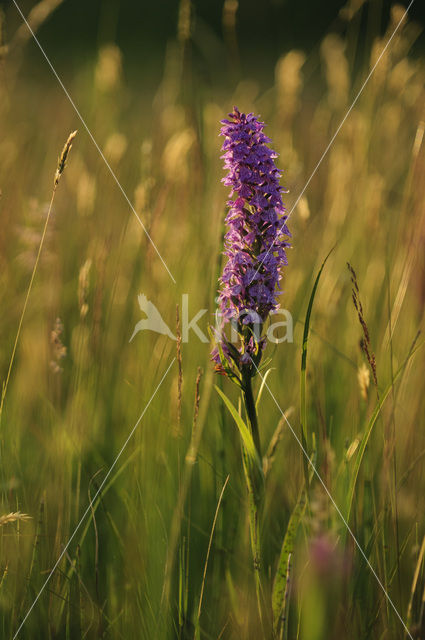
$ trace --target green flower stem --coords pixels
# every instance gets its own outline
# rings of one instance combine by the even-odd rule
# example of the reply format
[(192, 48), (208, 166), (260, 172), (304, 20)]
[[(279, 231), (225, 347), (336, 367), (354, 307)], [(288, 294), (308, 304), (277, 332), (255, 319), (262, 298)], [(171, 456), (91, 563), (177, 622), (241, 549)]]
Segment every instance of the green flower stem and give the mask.
[(242, 372), (243, 390), (244, 400), (248, 419), (251, 432), (254, 442), (260, 461), (262, 460), (261, 451), (261, 447), (257, 415), (253, 393), (252, 388), (252, 376), (251, 371), (247, 370)]
[[(265, 626), (265, 621), (263, 611), (263, 600), (261, 580), (261, 554), (260, 529), (261, 493), (258, 489), (258, 484), (251, 475), (253, 471), (248, 462), (245, 454), (244, 457), (244, 468), (249, 497), (249, 510), (250, 532), (255, 578), (257, 602), (260, 622), (264, 632)], [(242, 376), (244, 401), (249, 425), (260, 463), (261, 463), (261, 448), (257, 415), (252, 388), (252, 374), (248, 371), (243, 371)]]

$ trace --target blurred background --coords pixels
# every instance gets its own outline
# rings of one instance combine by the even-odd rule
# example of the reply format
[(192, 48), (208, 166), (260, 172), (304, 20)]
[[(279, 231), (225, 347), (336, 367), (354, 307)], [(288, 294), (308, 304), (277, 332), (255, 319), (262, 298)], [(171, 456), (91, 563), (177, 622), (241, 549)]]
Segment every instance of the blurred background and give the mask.
[[(208, 308), (199, 325), (205, 333), (213, 317), (221, 257), (227, 189), (222, 185), (220, 121), (235, 104), (244, 112), (253, 111), (264, 119), (289, 193), (285, 195), (293, 241), (283, 283), (282, 306), (292, 312), (295, 342), (267, 347), (273, 369), (267, 381), (298, 434), (300, 426), (300, 360), (304, 319), (315, 276), (332, 247), (315, 299), (308, 352), (307, 409), (309, 436), (315, 443), (317, 468), (413, 637), (425, 639), (424, 585), (425, 507), (424, 352), (420, 349), (425, 297), (425, 122), (424, 5), (416, 0), (384, 52), (408, 4), (376, 0), (320, 3), (287, 1), (141, 2), (58, 0), (17, 2), (177, 282), (171, 279), (12, 2), (0, 5), (0, 378), (5, 380), (50, 201), (58, 156), (71, 130), (79, 129), (57, 191), (7, 387), (3, 386), (0, 445), (0, 636), (11, 640), (172, 359), (177, 358), (139, 426), (19, 634), (19, 638), (260, 638), (262, 633), (257, 615), (238, 432), (212, 386), (218, 383), (237, 405), (237, 393), (227, 380), (212, 373), (209, 348), (192, 333), (180, 350), (171, 338), (144, 331), (128, 342), (141, 313), (136, 296), (142, 292), (155, 304), (174, 334), (184, 292), (189, 294), (189, 317)], [(320, 484), (315, 482), (292, 556), (286, 639), (401, 639), (404, 629)], [(269, 598), (284, 534), (304, 480), (300, 449), (269, 394), (264, 391), (259, 408), (260, 431), (268, 473), (262, 526), (265, 596)], [(377, 370), (377, 387), (360, 344), (365, 336), (352, 300), (347, 260), (354, 266)], [(380, 62), (299, 202), (298, 197), (379, 56)], [(222, 487), (231, 474), (217, 517), (201, 606), (200, 597), (212, 523)], [(346, 501), (354, 482), (353, 504)]]
[[(223, 2), (215, 0), (193, 1), (191, 7), (190, 39), (194, 66), (205, 84), (214, 86), (214, 81), (221, 85), (235, 82), (240, 75), (255, 77), (266, 87), (272, 82), (274, 65), (282, 54), (291, 50), (301, 48), (311, 55), (329, 30), (345, 35), (350, 17), (355, 23), (356, 36), (366, 47), (371, 45), (370, 32), (383, 35), (389, 22), (392, 3), (388, 0), (376, 0), (369, 2), (354, 0), (348, 4), (340, 0), (329, 0), (325, 4), (309, 0), (301, 4), (290, 0), (267, 0), (263, 2), (230, 0)], [(59, 64), (66, 66), (79, 65), (87, 56), (96, 55), (99, 45), (113, 41), (119, 46), (125, 60), (125, 71), (135, 81), (143, 82), (153, 77), (157, 80), (166, 54), (167, 44), (177, 36), (177, 28), (181, 6), (177, 0), (162, 0), (160, 4), (145, 2), (134, 3), (129, 0), (93, 0), (89, 3), (79, 0), (67, 1), (52, 0), (45, 2), (43, 13), (50, 13), (48, 20), (43, 21), (38, 32), (42, 43)], [(21, 18), (11, 1), (0, 3), (7, 15), (7, 32), (10, 37), (22, 23)], [(30, 41), (28, 48), (34, 55), (27, 58), (26, 63), (40, 67), (40, 73), (48, 74), (48, 69), (36, 52), (36, 45)], [(423, 24), (425, 17), (424, 3), (415, 1), (409, 11), (410, 18)], [(412, 53), (420, 57), (425, 41), (425, 37), (422, 33), (412, 45)], [(23, 0), (18, 4), (26, 16), (34, 6), (34, 2)], [(359, 63), (363, 61), (368, 49), (359, 49), (355, 52)]]

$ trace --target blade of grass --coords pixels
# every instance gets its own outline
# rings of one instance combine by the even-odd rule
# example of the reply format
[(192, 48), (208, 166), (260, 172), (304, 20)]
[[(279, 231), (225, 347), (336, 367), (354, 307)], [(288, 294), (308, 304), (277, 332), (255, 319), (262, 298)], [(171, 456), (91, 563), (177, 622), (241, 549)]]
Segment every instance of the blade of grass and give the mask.
[(224, 493), (230, 477), (228, 474), (225, 481), (220, 494), (215, 513), (210, 534), (210, 535), (204, 569), (199, 602), (197, 614), (196, 627), (195, 637), (200, 638), (200, 619), (202, 608), (204, 589), (208, 564), (212, 543), (215, 527), (220, 507)]
[(404, 370), (407, 364), (414, 354), (423, 346), (424, 342), (423, 342), (411, 350), (405, 360), (400, 367), (395, 373), (393, 378), (382, 394), (372, 414), (359, 446), (347, 496), (346, 519), (348, 522), (350, 517), (356, 484), (359, 472), (367, 445), (373, 429), (385, 401), (392, 390), (395, 383)]
[(73, 131), (68, 137), (58, 161), (51, 198), (43, 228), (40, 241), (31, 275), (18, 325), (17, 331), (5, 380), (3, 384), (0, 403), (0, 425), (3, 411), (4, 403), (16, 354), (18, 344), (29, 299), (32, 289), (46, 236), (57, 189), (61, 176), (66, 166), (67, 159), (77, 132)]
[(414, 595), (416, 590), (417, 584), (423, 561), (425, 552), (425, 536), (424, 536), (418, 557), (411, 587), (410, 596), (408, 605), (407, 616), (407, 625), (409, 629), (412, 621), (412, 608)]
[(265, 373), (262, 379), (261, 385), (256, 398), (255, 405), (256, 410), (258, 410), (258, 408), (262, 395), (263, 391), (265, 387), (265, 383), (269, 375), (274, 369), (275, 368), (269, 368)]
[(304, 514), (307, 502), (307, 491), (305, 485), (300, 493), (296, 504), (291, 514), (283, 541), (272, 591), (273, 634), (275, 638), (278, 638), (282, 632), (284, 624), (285, 610), (286, 603), (285, 602), (285, 595), (287, 590), (288, 570), (290, 557), (293, 552), (295, 539), (299, 525)]
[[(324, 260), (316, 277), (310, 297), (305, 318), (302, 346), (300, 385), (300, 410), (301, 432), (301, 441), (305, 451), (309, 451), (308, 444), (307, 417), (306, 388), (307, 350), (311, 315), (314, 301), (319, 281), (325, 265), (334, 248), (332, 248), (327, 255)], [(305, 482), (308, 491), (309, 485), (309, 477), (307, 459), (303, 455), (303, 463)]]

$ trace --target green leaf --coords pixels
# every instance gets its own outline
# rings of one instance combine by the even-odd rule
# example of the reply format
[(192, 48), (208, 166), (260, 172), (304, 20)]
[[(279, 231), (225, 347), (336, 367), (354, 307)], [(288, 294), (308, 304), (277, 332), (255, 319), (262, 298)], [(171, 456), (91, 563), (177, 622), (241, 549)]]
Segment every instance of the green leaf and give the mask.
[(262, 377), (262, 381), (260, 387), (255, 404), (256, 410), (258, 410), (258, 408), (261, 398), (265, 385), (267, 379), (269, 375), (274, 368), (269, 368), (266, 372)]
[[(308, 454), (307, 410), (306, 395), (306, 378), (307, 356), (307, 350), (311, 315), (315, 296), (320, 278), (324, 267), (329, 257), (333, 250), (333, 247), (324, 260), (316, 278), (309, 301), (304, 324), (304, 329), (302, 345), (301, 372), (300, 381), (300, 408), (301, 434), (302, 444), (304, 449)], [(303, 454), (304, 473), (306, 485), (308, 488), (308, 473), (307, 458)]]
[[(264, 488), (264, 475), (261, 461), (258, 453), (250, 430), (230, 400), (216, 385), (215, 387), (217, 391), (229, 410), (238, 428), (241, 437), (242, 445), (242, 452), (244, 473), (250, 501), (257, 507), (260, 503)], [(251, 535), (252, 533), (252, 525), (251, 527)]]
[(285, 603), (285, 594), (287, 581), (288, 561), (288, 557), (293, 551), (295, 539), (298, 527), (305, 510), (307, 498), (307, 492), (304, 487), (300, 494), (297, 502), (291, 514), (282, 545), (279, 561), (273, 585), (272, 596), (273, 628), (274, 637), (278, 637), (282, 623)]
[(228, 397), (214, 384), (216, 390), (226, 405), (234, 420), (237, 426), (245, 449), (249, 457), (255, 464), (262, 473), (262, 465), (256, 449), (253, 438), (249, 429), (240, 415)]

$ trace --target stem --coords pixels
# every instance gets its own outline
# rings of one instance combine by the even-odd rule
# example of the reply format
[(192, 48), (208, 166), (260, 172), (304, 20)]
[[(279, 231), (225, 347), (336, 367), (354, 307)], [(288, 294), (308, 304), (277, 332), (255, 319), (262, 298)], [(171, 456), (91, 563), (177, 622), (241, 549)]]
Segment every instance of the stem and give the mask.
[[(249, 499), (249, 517), (251, 544), (253, 559), (257, 602), (260, 621), (261, 626), (264, 632), (265, 626), (265, 621), (263, 613), (262, 584), (261, 586), (261, 551), (259, 518), (260, 520), (261, 499), (258, 494), (250, 476), (250, 466), (244, 456), (244, 467), (247, 484)], [(244, 401), (250, 429), (260, 462), (261, 460), (261, 448), (257, 415), (252, 388), (252, 376), (250, 371), (242, 371)]]
[(250, 467), (245, 449), (242, 445), (244, 471), (248, 490), (249, 514), (249, 520), (250, 538), (253, 562), (257, 603), (259, 618), (261, 626), (264, 632), (263, 602), (262, 597), (261, 572), (261, 555), (260, 532), (259, 520), (260, 516), (260, 508), (259, 499), (250, 475)]
[(257, 415), (253, 393), (252, 388), (252, 376), (250, 371), (244, 371), (242, 375), (243, 379), (243, 389), (245, 405), (248, 419), (255, 446), (260, 459), (261, 461), (261, 448), (259, 432)]
[(17, 347), (21, 332), (23, 322), (32, 288), (45, 239), (48, 225), (56, 192), (57, 185), (55, 183), (49, 207), (45, 221), (39, 246), (25, 298), (24, 305), (21, 314), (15, 339), (10, 360), (5, 382), (3, 384), (0, 403), (0, 422), (2, 414), (5, 398), (15, 358)]

